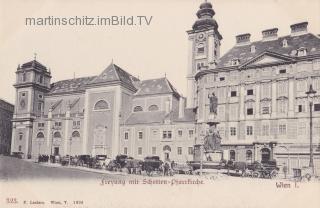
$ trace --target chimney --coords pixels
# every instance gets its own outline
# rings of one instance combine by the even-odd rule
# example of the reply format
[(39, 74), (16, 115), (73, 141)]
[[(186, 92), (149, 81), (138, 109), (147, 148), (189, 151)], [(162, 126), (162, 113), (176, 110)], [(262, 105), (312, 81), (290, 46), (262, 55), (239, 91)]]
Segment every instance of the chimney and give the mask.
[(170, 113), (170, 100), (166, 100), (168, 101), (165, 101), (165, 110), (166, 114)]
[(185, 98), (181, 96), (179, 100), (179, 118), (183, 118), (184, 117), (185, 105)]
[(236, 36), (236, 45), (246, 45), (250, 44), (250, 38), (251, 34), (247, 33), (245, 34), (241, 34)]
[(264, 30), (262, 32), (262, 38), (263, 36), (262, 40), (265, 41), (276, 40), (278, 38), (277, 31), (278, 33), (278, 28), (274, 28), (270, 29)]
[(302, 35), (307, 33), (307, 30), (308, 22), (304, 22), (300, 23), (297, 23), (290, 26), (291, 30), (291, 36), (295, 36)]

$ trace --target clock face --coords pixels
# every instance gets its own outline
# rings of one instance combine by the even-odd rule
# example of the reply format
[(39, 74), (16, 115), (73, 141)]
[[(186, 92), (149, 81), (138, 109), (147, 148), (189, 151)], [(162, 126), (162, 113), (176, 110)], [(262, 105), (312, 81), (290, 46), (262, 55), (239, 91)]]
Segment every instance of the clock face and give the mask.
[(203, 33), (199, 33), (197, 37), (197, 39), (201, 41), (205, 39), (205, 34)]

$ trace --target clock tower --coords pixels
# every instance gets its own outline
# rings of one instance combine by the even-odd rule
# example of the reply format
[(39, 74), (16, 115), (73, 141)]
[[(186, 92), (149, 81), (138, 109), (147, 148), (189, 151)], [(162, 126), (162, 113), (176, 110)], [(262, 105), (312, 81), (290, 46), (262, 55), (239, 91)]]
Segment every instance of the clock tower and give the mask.
[(216, 21), (213, 17), (215, 14), (211, 3), (206, 1), (201, 4), (197, 13), (196, 14), (198, 18), (193, 25), (191, 30), (187, 31), (188, 35), (188, 63), (187, 86), (187, 108), (196, 108), (196, 87), (195, 76), (197, 72), (210, 68), (211, 69), (215, 68), (217, 61), (220, 56), (220, 42), (222, 39), (222, 37), (218, 30), (218, 25)]
[(44, 107), (44, 97), (47, 92), (49, 92), (50, 88), (51, 73), (46, 67), (34, 59), (34, 60), (26, 63), (21, 66), (19, 65), (16, 71), (16, 83), (13, 85), (16, 89), (16, 97), (14, 114), (13, 119), (13, 128), (12, 137), (11, 152), (23, 152), (25, 157), (31, 153), (32, 139), (33, 122), (36, 117), (42, 116)]

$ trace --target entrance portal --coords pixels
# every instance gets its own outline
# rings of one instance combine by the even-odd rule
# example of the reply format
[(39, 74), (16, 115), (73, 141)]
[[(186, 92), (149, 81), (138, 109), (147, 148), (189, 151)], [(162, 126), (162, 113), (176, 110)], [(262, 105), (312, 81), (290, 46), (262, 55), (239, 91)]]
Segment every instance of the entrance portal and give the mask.
[(261, 151), (261, 162), (269, 161), (271, 158), (271, 154), (269, 149), (267, 148), (263, 148)]
[(170, 157), (171, 147), (167, 145), (166, 144), (163, 148), (164, 154), (164, 160), (169, 161), (170, 159)]
[(54, 155), (59, 155), (59, 147), (54, 147)]

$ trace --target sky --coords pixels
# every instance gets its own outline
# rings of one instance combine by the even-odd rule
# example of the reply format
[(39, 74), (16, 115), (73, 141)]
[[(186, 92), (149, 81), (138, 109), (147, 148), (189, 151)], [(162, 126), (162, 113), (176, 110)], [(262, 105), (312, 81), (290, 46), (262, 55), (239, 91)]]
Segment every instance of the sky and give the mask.
[[(27, 0), (23, 1), (13, 0), (0, 0), (0, 97), (14, 104), (15, 99), (15, 90), (12, 86), (15, 82), (15, 73), (17, 66), (33, 59), (36, 52), (36, 59), (50, 69), (52, 73), (52, 82), (75, 77), (91, 76), (100, 74), (112, 61), (125, 70), (143, 80), (162, 77), (166, 76), (179, 92), (186, 96), (186, 87), (188, 40), (186, 31), (191, 29), (192, 25), (196, 19), (196, 15), (199, 5), (205, 0), (124, 0), (120, 1), (114, 0)], [(221, 44), (221, 54), (226, 53), (235, 43), (235, 36), (244, 33), (251, 33), (251, 41), (261, 40), (261, 30), (279, 27), (278, 36), (289, 35), (291, 24), (308, 21), (308, 31), (315, 34), (320, 34), (320, 0), (210, 0), (216, 13), (214, 17), (219, 25), (219, 31), (223, 37)], [(50, 16), (65, 18), (77, 16), (101, 17), (114, 16), (152, 16), (151, 25), (134, 26), (25, 26), (25, 17), (43, 18)]]

